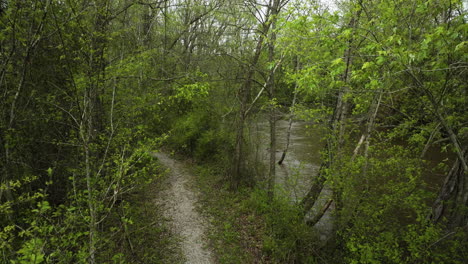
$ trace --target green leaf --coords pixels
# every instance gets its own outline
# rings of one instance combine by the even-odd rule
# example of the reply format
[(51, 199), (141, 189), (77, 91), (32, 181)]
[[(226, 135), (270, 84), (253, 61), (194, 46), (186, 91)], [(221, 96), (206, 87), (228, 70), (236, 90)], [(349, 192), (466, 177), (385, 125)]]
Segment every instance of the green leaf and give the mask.
[(380, 57), (377, 57), (377, 64), (379, 65), (383, 65), (386, 60), (386, 58), (382, 56), (378, 56)]
[(343, 61), (342, 58), (338, 58), (334, 60), (333, 60), (331, 64), (331, 66), (335, 66), (340, 64), (344, 62)]
[(371, 62), (365, 62), (362, 67), (362, 69), (370, 68), (371, 67), (373, 63)]
[(464, 41), (460, 43), (455, 47), (455, 51), (458, 51), (465, 48), (467, 45), (468, 41)]

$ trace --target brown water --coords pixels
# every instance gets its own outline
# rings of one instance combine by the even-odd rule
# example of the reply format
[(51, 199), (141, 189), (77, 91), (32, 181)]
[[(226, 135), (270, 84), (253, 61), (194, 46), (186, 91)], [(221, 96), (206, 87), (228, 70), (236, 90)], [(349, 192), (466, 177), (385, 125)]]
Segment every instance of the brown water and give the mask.
[[(320, 127), (315, 126), (311, 123), (300, 121), (295, 121), (292, 126), (289, 149), (282, 165), (276, 165), (276, 184), (275, 195), (284, 195), (289, 197), (292, 203), (300, 202), (310, 188), (311, 180), (317, 175), (321, 160), (320, 152), (323, 150), (324, 144), (321, 139), (324, 134)], [(428, 161), (422, 174), (422, 178), (426, 184), (426, 188), (432, 192), (437, 192), (443, 182), (445, 175), (441, 170), (433, 170), (437, 165), (451, 155), (442, 153), (439, 148), (433, 147), (426, 153), (425, 160)], [(263, 164), (265, 168), (269, 167), (270, 126), (266, 118), (260, 118), (250, 129), (251, 142), (256, 142), (258, 160)], [(276, 160), (280, 159), (286, 144), (287, 132), (289, 125), (288, 120), (279, 120), (276, 124), (277, 129), (276, 134), (277, 139)], [(333, 226), (332, 211), (333, 213), (333, 204), (315, 227), (320, 234), (322, 240), (325, 240), (331, 234)], [(319, 199), (312, 211), (311, 216), (315, 215), (329, 199), (331, 195), (331, 191), (325, 186)], [(400, 142), (403, 146), (407, 143)], [(264, 173), (268, 174), (268, 168)], [(433, 201), (428, 201), (429, 205)]]
[[(311, 180), (317, 175), (321, 161), (321, 157), (320, 153), (324, 146), (324, 144), (321, 139), (323, 134), (322, 130), (311, 123), (302, 121), (296, 121), (292, 123), (289, 148), (282, 165), (276, 165), (276, 184), (275, 195), (284, 195), (290, 197), (291, 203), (300, 202), (309, 190), (311, 184)], [(257, 142), (257, 157), (268, 169), (269, 159), (270, 129), (269, 122), (261, 119), (250, 128), (250, 135), (253, 142)], [(289, 125), (288, 120), (279, 120), (276, 124), (276, 135), (277, 141), (276, 158), (277, 162), (281, 157), (287, 141), (287, 132)], [(332, 231), (332, 210), (328, 210), (316, 226), (317, 230), (320, 234), (322, 240), (326, 239)], [(324, 205), (328, 200), (331, 194), (330, 189), (324, 189), (316, 205), (312, 210), (312, 215)]]

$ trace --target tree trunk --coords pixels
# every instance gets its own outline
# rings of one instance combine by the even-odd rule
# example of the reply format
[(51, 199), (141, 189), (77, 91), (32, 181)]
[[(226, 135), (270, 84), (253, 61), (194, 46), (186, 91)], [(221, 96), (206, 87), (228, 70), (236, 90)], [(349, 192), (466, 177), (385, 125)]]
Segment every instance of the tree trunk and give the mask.
[(375, 120), (377, 116), (379, 110), (382, 97), (382, 91), (379, 91), (379, 93), (374, 99), (373, 107), (371, 109), (371, 114), (369, 118), (365, 139), (365, 147), (364, 152), (365, 162), (365, 166), (363, 172), (363, 177), (367, 179), (368, 161), (368, 155), (370, 144), (371, 135), (374, 127)]
[[(348, 42), (348, 46), (345, 52), (344, 57), (346, 64), (342, 77), (344, 84), (338, 93), (335, 109), (330, 121), (329, 122), (329, 126), (332, 139), (328, 139), (325, 148), (326, 156), (320, 167), (318, 174), (313, 180), (311, 188), (304, 198), (301, 203), (303, 207), (304, 217), (315, 204), (323, 188), (326, 181), (325, 171), (332, 167), (336, 155), (339, 155), (343, 144), (344, 144), (344, 138), (347, 110), (348, 112), (348, 104), (344, 97), (349, 93), (349, 88), (348, 84), (351, 76), (352, 59), (354, 46), (354, 40), (352, 37)], [(348, 25), (351, 29), (355, 30), (361, 13), (363, 9), (359, 9), (354, 17), (352, 17)], [(339, 200), (334, 202), (339, 209), (340, 204)]]
[(307, 225), (312, 226), (313, 226), (319, 222), (321, 218), (325, 215), (326, 212), (330, 207), (333, 202), (333, 199), (329, 199), (322, 208), (311, 220), (307, 221)]
[[(303, 208), (303, 212), (304, 216), (310, 211), (315, 204), (324, 186), (325, 180), (326, 182), (325, 170), (329, 168), (329, 161), (324, 161), (326, 162), (322, 162), (317, 175), (312, 181), (312, 185), (305, 197), (302, 199), (301, 204)], [(328, 148), (328, 142), (326, 148), (327, 150)]]
[(242, 180), (244, 167), (243, 153), (244, 129), (247, 116), (249, 111), (248, 102), (250, 98), (251, 91), (254, 73), (260, 57), (264, 41), (268, 33), (271, 24), (270, 21), (270, 8), (265, 18), (265, 22), (261, 26), (261, 31), (256, 46), (255, 51), (246, 74), (244, 83), (242, 85), (239, 90), (240, 104), (236, 127), (236, 140), (231, 173), (231, 188), (236, 189)]
[[(269, 116), (270, 130), (270, 154), (269, 171), (268, 188), (268, 196), (270, 201), (272, 201), (274, 196), (274, 187), (276, 175), (276, 116), (275, 93), (275, 67), (273, 67), (270, 72), (269, 84), (270, 98), (270, 112)], [(269, 42), (269, 62), (273, 64), (275, 53), (276, 31), (276, 25), (277, 17), (279, 9), (280, 0), (274, 0), (273, 6), (271, 8), (271, 14), (272, 18), (271, 25), (271, 34)]]
[(412, 71), (411, 66), (407, 72), (417, 84), (417, 88), (427, 96), (431, 104), (433, 113), (448, 135), (452, 146), (454, 147), (457, 158), (448, 174), (436, 200), (434, 203), (432, 211), (429, 217), (433, 222), (440, 222), (445, 216), (447, 229), (451, 229), (468, 225), (468, 213), (466, 209), (468, 205), (468, 171), (467, 146), (462, 146), (456, 133), (447, 121), (444, 106), (438, 101), (434, 97), (430, 90), (425, 87), (424, 83), (419, 80), (418, 76)]
[(98, 215), (95, 192), (94, 179), (97, 175), (97, 169), (93, 164), (93, 159), (99, 159), (103, 153), (98, 149), (90, 149), (91, 145), (96, 141), (99, 134), (104, 128), (104, 109), (100, 97), (103, 92), (106, 62), (104, 57), (107, 44), (106, 36), (108, 23), (107, 15), (109, 14), (109, 1), (103, 1), (98, 4), (95, 9), (96, 15), (91, 42), (91, 49), (89, 52), (88, 85), (84, 95), (84, 108), (83, 117), (84, 123), (81, 128), (83, 149), (85, 158), (85, 166), (86, 188), (88, 199), (87, 203), (89, 212), (89, 237), (88, 262), (92, 264), (96, 263), (96, 254)]
[[(289, 149), (291, 132), (293, 122), (294, 114), (294, 109), (296, 102), (297, 96), (298, 84), (296, 81), (293, 94), (293, 98), (290, 110), (290, 115), (286, 139), (286, 145), (281, 157), (278, 162), (279, 165), (283, 165), (282, 164), (286, 156), (288, 149)], [(296, 66), (295, 69), (297, 73), (299, 70), (299, 64), (298, 59), (297, 57), (295, 62)]]
[[(433, 205), (431, 214), (428, 216), (434, 223), (443, 222), (445, 217), (447, 229), (451, 229), (468, 225), (468, 214), (466, 211), (468, 204), (468, 174), (463, 167), (462, 162), (457, 158), (448, 174), (436, 200)], [(467, 155), (467, 148), (465, 147), (462, 154)]]

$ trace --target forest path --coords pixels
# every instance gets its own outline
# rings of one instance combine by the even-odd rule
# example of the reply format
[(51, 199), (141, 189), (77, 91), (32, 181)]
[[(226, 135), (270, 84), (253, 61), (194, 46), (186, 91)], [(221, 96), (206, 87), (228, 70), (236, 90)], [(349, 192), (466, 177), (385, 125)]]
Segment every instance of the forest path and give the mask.
[(193, 190), (190, 183), (193, 176), (186, 168), (186, 165), (181, 162), (175, 160), (168, 155), (162, 152), (152, 153), (160, 162), (164, 166), (170, 169), (167, 180), (168, 186), (162, 193), (162, 205), (164, 209), (164, 216), (172, 221), (172, 231), (181, 237), (181, 249), (185, 258), (185, 263), (196, 264), (204, 264), (215, 263), (214, 258), (214, 254), (207, 248), (206, 244), (207, 240), (205, 235), (209, 224), (200, 214), (196, 209), (196, 204), (198, 200), (197, 192)]

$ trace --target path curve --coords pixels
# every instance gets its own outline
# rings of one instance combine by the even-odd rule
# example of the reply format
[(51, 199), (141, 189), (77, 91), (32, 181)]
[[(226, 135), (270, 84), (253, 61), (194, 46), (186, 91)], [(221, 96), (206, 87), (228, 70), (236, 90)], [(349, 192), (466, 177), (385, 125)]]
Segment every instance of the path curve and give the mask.
[(195, 205), (198, 199), (196, 193), (187, 186), (192, 176), (187, 170), (182, 163), (173, 159), (163, 152), (152, 153), (160, 161), (162, 165), (170, 169), (168, 180), (169, 187), (163, 191), (162, 196), (163, 200), (164, 216), (172, 220), (172, 226), (173, 232), (181, 237), (181, 248), (185, 258), (185, 263), (196, 264), (207, 264), (214, 263), (212, 252), (207, 248), (205, 235), (208, 227), (208, 223), (196, 210)]

